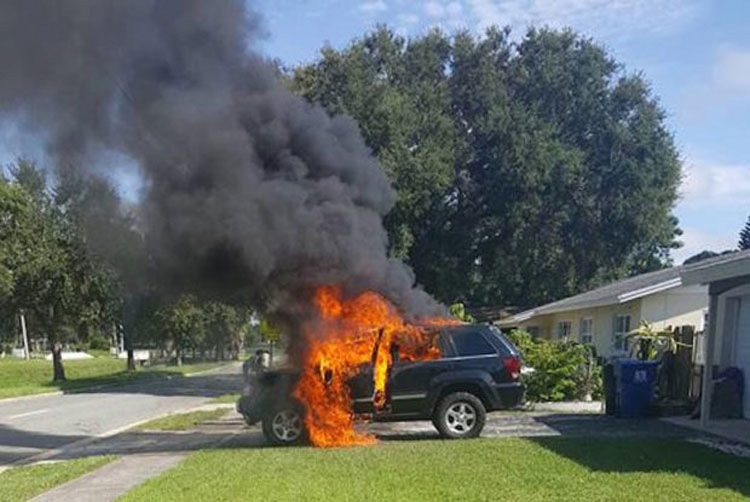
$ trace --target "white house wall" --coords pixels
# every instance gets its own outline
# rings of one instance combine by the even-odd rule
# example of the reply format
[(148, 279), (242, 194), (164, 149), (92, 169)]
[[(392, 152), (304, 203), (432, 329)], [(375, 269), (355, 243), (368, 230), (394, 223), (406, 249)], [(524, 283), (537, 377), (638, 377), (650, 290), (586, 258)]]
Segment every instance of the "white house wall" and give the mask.
[(571, 322), (571, 334), (570, 339), (580, 341), (580, 324), (582, 319), (589, 317), (593, 319), (594, 327), (593, 343), (599, 355), (607, 357), (620, 354), (614, 350), (614, 319), (616, 315), (631, 315), (631, 329), (635, 329), (642, 320), (646, 320), (658, 328), (685, 326), (693, 326), (698, 330), (702, 329), (705, 312), (708, 306), (708, 294), (706, 286), (690, 286), (657, 293), (623, 303), (587, 309), (582, 309), (534, 317), (520, 324), (521, 328), (527, 330), (531, 327), (538, 327), (541, 336), (548, 339), (557, 339), (557, 326), (559, 322), (567, 321)]
[(641, 299), (641, 311), (640, 318), (653, 324), (656, 329), (663, 329), (668, 327), (693, 326), (698, 330), (702, 330), (704, 317), (708, 307), (708, 287), (700, 285), (681, 287), (647, 296)]

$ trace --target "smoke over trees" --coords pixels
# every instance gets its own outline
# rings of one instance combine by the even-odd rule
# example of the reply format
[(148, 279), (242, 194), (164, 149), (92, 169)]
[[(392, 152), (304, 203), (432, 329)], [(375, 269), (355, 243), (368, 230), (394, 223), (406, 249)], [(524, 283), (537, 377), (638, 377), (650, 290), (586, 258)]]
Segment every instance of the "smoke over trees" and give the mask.
[[(196, 290), (263, 300), (288, 313), (297, 308), (296, 300), (315, 284), (340, 283), (353, 292), (369, 287), (385, 294), (404, 310), (413, 314), (433, 313), (438, 307), (430, 297), (415, 287), (411, 269), (386, 255), (387, 236), (381, 222), (396, 200), (387, 178), (365, 144), (354, 121), (344, 116), (332, 116), (288, 92), (276, 79), (275, 69), (251, 50), (260, 33), (258, 18), (239, 0), (208, 2), (198, 0), (72, 1), (68, 2), (11, 0), (0, 5), (0, 61), (5, 75), (0, 81), (0, 115), (43, 137), (60, 176), (96, 176), (109, 169), (101, 158), (112, 150), (132, 159), (145, 185), (138, 206), (140, 225), (159, 282), (178, 290)], [(110, 239), (108, 232), (99, 232), (89, 240)]]
[(480, 38), (465, 32), (452, 36), (436, 31), (408, 40), (383, 27), (356, 40), (342, 50), (324, 47), (317, 62), (294, 69), (289, 78), (294, 91), (336, 113), (350, 113), (359, 121), (365, 138), (391, 177), (399, 199), (386, 221), (393, 253), (402, 257), (416, 271), (418, 282), (444, 303), (464, 301), (473, 306), (492, 305), (534, 306), (558, 299), (613, 279), (666, 266), (680, 232), (672, 212), (681, 176), (681, 163), (659, 105), (641, 75), (628, 73), (602, 48), (570, 31), (533, 30), (513, 39), (508, 31), (494, 28)]

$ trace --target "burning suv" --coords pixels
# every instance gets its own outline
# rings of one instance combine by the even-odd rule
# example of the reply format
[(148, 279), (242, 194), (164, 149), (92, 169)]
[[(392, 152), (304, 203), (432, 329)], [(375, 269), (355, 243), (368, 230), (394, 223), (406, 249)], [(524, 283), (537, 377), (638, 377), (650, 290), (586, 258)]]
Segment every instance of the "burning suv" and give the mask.
[[(398, 361), (398, 347), (388, 347), (393, 357), (387, 376), (384, 405), (377, 404), (381, 399), (374, 390), (372, 364), (362, 364), (356, 375), (347, 382), (351, 400), (351, 410), (357, 416), (378, 421), (408, 421), (429, 419), (444, 438), (474, 438), (480, 434), (485, 424), (486, 412), (515, 407), (523, 403), (524, 387), (520, 381), (521, 361), (518, 349), (495, 326), (473, 325), (450, 325), (440, 327), (434, 335), (440, 354), (433, 359), (417, 361)], [(236, 406), (249, 425), (262, 421), (263, 432), (268, 441), (277, 445), (288, 445), (302, 443), (307, 438), (305, 407), (293, 396), (301, 372), (293, 370), (267, 371), (252, 378)]]

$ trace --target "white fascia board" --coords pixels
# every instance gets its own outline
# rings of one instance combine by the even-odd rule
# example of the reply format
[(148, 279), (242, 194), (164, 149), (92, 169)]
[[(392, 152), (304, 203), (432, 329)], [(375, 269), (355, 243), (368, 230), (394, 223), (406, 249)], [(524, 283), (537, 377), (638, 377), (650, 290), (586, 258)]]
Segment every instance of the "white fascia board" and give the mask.
[(510, 317), (499, 321), (494, 323), (502, 327), (505, 326), (513, 326), (517, 324), (525, 321), (534, 317), (535, 311), (531, 310), (531, 311), (522, 312)]
[(659, 292), (682, 286), (682, 281), (681, 276), (668, 281), (666, 281), (643, 288), (618, 295), (618, 302), (623, 303)]

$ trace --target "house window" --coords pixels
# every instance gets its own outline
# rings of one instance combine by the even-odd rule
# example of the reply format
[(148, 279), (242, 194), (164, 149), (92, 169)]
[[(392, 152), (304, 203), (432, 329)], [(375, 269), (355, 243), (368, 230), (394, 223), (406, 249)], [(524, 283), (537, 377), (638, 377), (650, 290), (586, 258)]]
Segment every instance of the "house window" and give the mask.
[(557, 325), (557, 335), (558, 339), (565, 340), (570, 336), (571, 330), (571, 321), (560, 321)]
[(582, 318), (580, 322), (580, 342), (584, 344), (593, 344), (593, 318)]
[(614, 321), (614, 334), (613, 332), (615, 350), (622, 351), (626, 351), (628, 347), (627, 338), (626, 338), (631, 329), (631, 315), (616, 315)]

